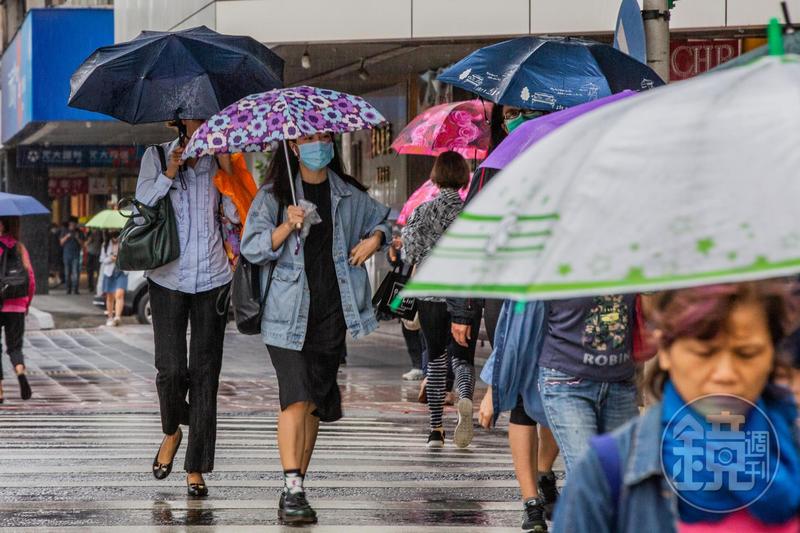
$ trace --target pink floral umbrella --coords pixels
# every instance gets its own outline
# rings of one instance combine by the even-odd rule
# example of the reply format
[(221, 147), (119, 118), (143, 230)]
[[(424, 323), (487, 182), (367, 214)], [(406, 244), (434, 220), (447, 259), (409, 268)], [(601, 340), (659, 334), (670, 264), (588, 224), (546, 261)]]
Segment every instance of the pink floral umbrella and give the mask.
[[(429, 179), (420, 186), (411, 196), (406, 202), (401, 210), (397, 220), (398, 225), (405, 225), (416, 207), (435, 198), (439, 193), (439, 188)], [(469, 184), (459, 191), (462, 200), (466, 199), (469, 188)]]
[(392, 148), (401, 154), (436, 156), (446, 151), (456, 151), (466, 158), (481, 160), (487, 158), (490, 141), (489, 117), (491, 116), (491, 103), (476, 99), (445, 104), (432, 107), (416, 117), (402, 130), (392, 144)]

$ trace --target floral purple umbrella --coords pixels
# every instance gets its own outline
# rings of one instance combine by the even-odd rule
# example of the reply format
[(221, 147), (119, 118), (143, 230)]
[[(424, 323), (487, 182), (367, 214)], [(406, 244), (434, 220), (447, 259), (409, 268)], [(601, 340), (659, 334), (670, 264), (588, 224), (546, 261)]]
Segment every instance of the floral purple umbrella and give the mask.
[(273, 90), (248, 96), (229, 106), (213, 116), (196, 131), (190, 140), (184, 153), (184, 158), (224, 153), (269, 151), (276, 142), (322, 132), (340, 133), (370, 128), (385, 122), (385, 118), (370, 104), (361, 97), (332, 90), (305, 86)]

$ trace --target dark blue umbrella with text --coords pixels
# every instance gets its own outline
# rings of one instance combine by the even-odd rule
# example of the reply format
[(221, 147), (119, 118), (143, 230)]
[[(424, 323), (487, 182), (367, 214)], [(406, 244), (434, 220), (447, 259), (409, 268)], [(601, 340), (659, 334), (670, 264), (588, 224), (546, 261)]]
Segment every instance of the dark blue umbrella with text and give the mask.
[(438, 80), (464, 89), (496, 103), (528, 109), (552, 111), (570, 107), (626, 90), (640, 91), (663, 85), (663, 81), (651, 68), (609, 45), (588, 40), (568, 37), (538, 37), (528, 36), (505, 41), (478, 49), (440, 74)]
[(207, 119), (225, 107), (250, 94), (283, 87), (283, 60), (268, 48), (252, 38), (219, 34), (203, 26), (176, 32), (145, 31), (131, 41), (99, 48), (72, 74), (69, 106), (102, 113), (131, 124), (161, 122), (176, 119)]

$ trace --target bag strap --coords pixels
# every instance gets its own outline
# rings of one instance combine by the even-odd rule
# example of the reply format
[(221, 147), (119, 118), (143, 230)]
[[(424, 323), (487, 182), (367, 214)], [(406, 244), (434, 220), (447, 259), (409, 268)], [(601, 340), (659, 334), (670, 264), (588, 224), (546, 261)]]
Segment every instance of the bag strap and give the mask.
[(620, 454), (616, 439), (610, 434), (601, 434), (591, 438), (590, 444), (598, 456), (604, 475), (609, 487), (611, 496), (613, 524), (616, 524), (622, 484), (622, 474)]
[(161, 166), (162, 172), (166, 170), (167, 168), (166, 154), (164, 148), (161, 144), (152, 145), (156, 148), (158, 154)]
[[(274, 272), (276, 266), (277, 260), (270, 262), (269, 272), (268, 274), (267, 283), (264, 292), (261, 299), (260, 305), (263, 310), (272, 283), (272, 279)], [(283, 222), (283, 210), (284, 208), (281, 202), (279, 202), (278, 207), (278, 211), (276, 223), (275, 227), (280, 226)]]
[(0, 263), (0, 274), (5, 276), (7, 272), (7, 261), (9, 253), (12, 250), (6, 244), (0, 241), (0, 247), (3, 251), (2, 256), (2, 260)]

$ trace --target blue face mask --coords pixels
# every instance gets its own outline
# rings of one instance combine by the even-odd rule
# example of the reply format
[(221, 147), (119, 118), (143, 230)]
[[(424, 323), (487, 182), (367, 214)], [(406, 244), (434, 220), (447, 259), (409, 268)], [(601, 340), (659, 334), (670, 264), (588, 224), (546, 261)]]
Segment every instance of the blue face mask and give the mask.
[(317, 142), (298, 144), (299, 153), (299, 157), (304, 166), (314, 171), (320, 170), (328, 165), (333, 160), (334, 151), (332, 142)]

